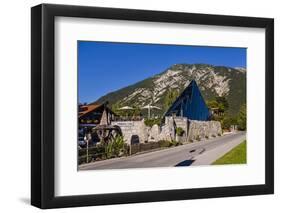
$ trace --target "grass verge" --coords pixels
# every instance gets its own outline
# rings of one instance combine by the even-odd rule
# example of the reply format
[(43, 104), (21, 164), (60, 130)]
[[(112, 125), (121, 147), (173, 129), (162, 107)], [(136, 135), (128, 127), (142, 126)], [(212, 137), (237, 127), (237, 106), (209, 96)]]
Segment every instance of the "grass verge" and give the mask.
[(247, 152), (246, 144), (246, 140), (240, 144), (227, 153), (223, 156), (211, 164), (213, 165), (217, 165), (234, 164), (245, 164), (246, 162), (246, 150)]

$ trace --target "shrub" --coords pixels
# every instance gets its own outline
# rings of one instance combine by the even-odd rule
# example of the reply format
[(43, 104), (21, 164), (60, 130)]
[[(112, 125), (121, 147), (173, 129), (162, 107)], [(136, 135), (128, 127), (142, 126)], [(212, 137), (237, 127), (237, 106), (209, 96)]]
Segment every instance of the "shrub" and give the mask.
[(216, 135), (214, 134), (212, 134), (212, 137), (216, 137)]
[(117, 137), (112, 138), (109, 142), (105, 147), (105, 151), (107, 158), (118, 157), (122, 155), (125, 151), (126, 150), (125, 145), (126, 147), (124, 137), (120, 135), (115, 136)]
[(179, 144), (179, 142), (173, 140), (171, 141), (170, 142), (170, 146), (178, 146)]
[(228, 130), (229, 130), (232, 124), (232, 119), (231, 118), (226, 116), (227, 117), (224, 117), (221, 123), (222, 124), (222, 128)]
[(209, 139), (209, 136), (207, 135), (204, 137), (207, 139)]
[[(92, 146), (88, 148), (88, 155), (94, 155), (101, 154), (105, 152), (105, 147), (100, 145), (96, 146), (97, 145), (93, 146)], [(78, 153), (79, 157), (82, 156), (86, 155), (87, 153), (87, 149), (85, 148), (81, 149), (80, 149)]]
[[(79, 165), (84, 163), (88, 163), (86, 162), (87, 160), (87, 156), (86, 155), (84, 156), (79, 157), (78, 162), (79, 160), (78, 164), (79, 162)], [(91, 163), (92, 157), (93, 156), (88, 156), (89, 163), (90, 161)]]
[[(96, 161), (100, 160), (104, 160), (110, 158), (122, 156), (126, 156), (129, 154), (130, 146), (126, 144), (124, 139), (122, 135), (118, 135), (110, 140), (108, 144), (101, 144), (90, 147), (88, 149), (88, 162), (95, 160)], [(78, 162), (79, 164), (86, 163), (87, 159), (87, 149), (83, 148), (78, 151)]]
[(84, 157), (79, 157), (78, 159), (78, 163), (79, 165), (85, 163), (86, 162), (86, 158), (83, 156)]
[(126, 143), (125, 142), (122, 152), (123, 150), (122, 156), (128, 156), (130, 151), (130, 145), (129, 145)]
[(180, 127), (177, 127), (176, 130), (176, 134), (179, 136), (184, 136), (182, 135), (186, 132)]
[(161, 140), (158, 142), (160, 147), (169, 147), (171, 143), (170, 141), (166, 140)]
[(161, 118), (148, 118), (146, 119), (145, 119), (144, 123), (146, 124), (144, 125), (151, 127), (155, 124), (160, 125), (161, 121)]
[(106, 158), (112, 158), (114, 153), (113, 148), (113, 143), (110, 143), (110, 142), (105, 146), (105, 150)]
[(199, 135), (197, 135), (196, 138), (197, 141), (200, 141), (201, 139)]
[(247, 120), (247, 113), (246, 106), (247, 105), (243, 104), (240, 109), (237, 120), (238, 125), (238, 129), (240, 130), (244, 130), (242, 131), (246, 130)]

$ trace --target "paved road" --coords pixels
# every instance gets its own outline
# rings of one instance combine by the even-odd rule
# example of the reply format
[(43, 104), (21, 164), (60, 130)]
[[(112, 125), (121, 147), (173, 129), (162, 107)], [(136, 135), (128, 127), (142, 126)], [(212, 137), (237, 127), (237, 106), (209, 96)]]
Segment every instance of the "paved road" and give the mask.
[(246, 132), (239, 132), (237, 133), (231, 134), (203, 141), (170, 148), (132, 156), (112, 159), (85, 164), (79, 166), (79, 170), (102, 169), (112, 169), (135, 168), (162, 167), (179, 166), (202, 165), (208, 165), (239, 144), (246, 138)]

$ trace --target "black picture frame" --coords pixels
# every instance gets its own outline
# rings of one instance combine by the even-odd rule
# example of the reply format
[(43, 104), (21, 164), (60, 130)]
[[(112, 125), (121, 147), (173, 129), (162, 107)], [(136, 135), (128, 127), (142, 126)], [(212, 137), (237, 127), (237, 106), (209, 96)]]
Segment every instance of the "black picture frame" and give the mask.
[[(274, 20), (269, 18), (263, 18), (231, 16), (155, 11), (119, 9), (95, 7), (42, 4), (31, 8), (31, 124), (31, 204), (43, 209), (50, 208), (70, 207), (114, 204), (148, 202), (206, 198), (211, 198), (268, 194), (274, 193)], [(101, 194), (64, 196), (56, 197), (54, 194), (55, 185), (54, 156), (55, 107), (54, 68), (55, 53), (54, 55), (54, 21), (57, 16), (70, 17), (93, 18), (120, 20), (172, 23), (192, 24), (226, 26), (248, 27), (255, 28), (264, 28), (266, 33), (265, 72), (266, 106), (265, 153), (265, 184), (260, 185), (230, 186), (210, 188), (187, 189), (123, 193)]]

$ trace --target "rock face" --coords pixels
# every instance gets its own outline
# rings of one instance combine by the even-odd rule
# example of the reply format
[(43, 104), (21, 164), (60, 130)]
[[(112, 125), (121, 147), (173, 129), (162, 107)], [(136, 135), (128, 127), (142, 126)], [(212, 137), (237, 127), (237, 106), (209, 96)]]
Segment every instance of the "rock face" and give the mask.
[[(103, 103), (107, 101), (112, 105), (117, 103), (121, 106), (137, 106), (142, 107), (151, 104), (158, 106), (162, 106), (169, 91), (172, 90), (176, 90), (181, 94), (183, 90), (187, 87), (191, 80), (195, 80), (203, 96), (204, 100), (208, 101), (213, 99), (218, 96), (225, 96), (229, 104), (229, 113), (234, 115), (239, 112), (239, 110), (242, 104), (246, 103), (246, 68), (234, 68), (210, 65), (206, 64), (176, 64), (169, 67), (161, 73), (130, 85), (119, 90), (109, 93), (94, 102)], [(168, 110), (161, 107), (163, 110), (155, 110), (153, 114), (161, 116)]]

